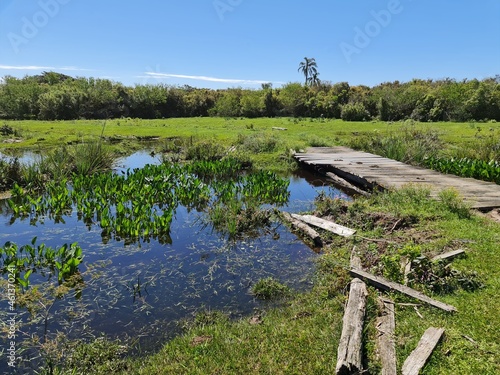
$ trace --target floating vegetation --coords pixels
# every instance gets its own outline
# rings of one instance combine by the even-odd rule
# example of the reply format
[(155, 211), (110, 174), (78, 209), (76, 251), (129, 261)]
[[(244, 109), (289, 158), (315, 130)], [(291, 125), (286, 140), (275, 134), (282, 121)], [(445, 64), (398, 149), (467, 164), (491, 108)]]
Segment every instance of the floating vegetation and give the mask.
[(30, 244), (19, 247), (16, 243), (8, 242), (0, 249), (0, 267), (2, 274), (13, 273), (17, 282), (22, 286), (26, 288), (29, 284), (29, 277), (34, 273), (40, 273), (42, 277), (56, 275), (59, 283), (66, 281), (78, 271), (78, 267), (82, 261), (83, 257), (81, 248), (77, 243), (65, 244), (59, 248), (55, 249), (49, 247), (44, 244), (36, 245), (37, 238), (34, 236)]
[[(128, 170), (120, 174), (108, 173), (99, 173), (90, 175), (74, 174), (71, 183), (64, 179), (47, 183), (45, 191), (42, 195), (32, 195), (16, 184), (12, 190), (12, 197), (8, 203), (13, 213), (13, 221), (18, 218), (29, 218), (32, 225), (46, 217), (63, 222), (63, 217), (70, 215), (76, 209), (78, 219), (83, 221), (89, 228), (93, 225), (100, 225), (103, 242), (107, 242), (110, 238), (123, 239), (128, 243), (156, 239), (161, 243), (170, 243), (170, 224), (179, 204), (190, 210), (208, 211), (208, 218), (220, 218), (213, 222), (214, 228), (224, 234), (234, 235), (247, 229), (253, 225), (240, 225), (233, 219), (238, 215), (249, 218), (260, 217), (259, 212), (262, 204), (282, 205), (288, 202), (289, 195), (288, 188), (289, 181), (280, 178), (271, 172), (243, 173), (240, 162), (231, 159), (220, 161), (200, 161), (185, 165), (174, 164), (148, 165), (141, 169)], [(222, 215), (226, 216), (224, 220), (220, 220)], [(260, 224), (267, 223), (259, 219)], [(218, 210), (217, 216), (212, 214)]]

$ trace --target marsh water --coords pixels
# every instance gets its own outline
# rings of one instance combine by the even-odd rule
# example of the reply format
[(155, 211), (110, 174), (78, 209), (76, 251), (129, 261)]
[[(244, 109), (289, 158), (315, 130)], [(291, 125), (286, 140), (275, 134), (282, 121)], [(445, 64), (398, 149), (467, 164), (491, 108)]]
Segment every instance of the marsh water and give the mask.
[[(229, 240), (214, 231), (202, 221), (202, 213), (178, 206), (170, 230), (171, 243), (162, 244), (156, 241), (128, 244), (112, 239), (103, 241), (99, 226), (88, 227), (78, 219), (75, 211), (58, 224), (49, 218), (32, 226), (29, 220), (17, 220), (12, 223), (10, 211), (3, 204), (0, 216), (0, 244), (10, 241), (20, 245), (30, 243), (35, 236), (38, 242), (56, 248), (65, 243), (77, 242), (82, 247), (84, 258), (79, 268), (84, 280), (83, 289), (59, 299), (48, 296), (41, 309), (43, 318), (31, 322), (25, 309), (18, 308), (17, 319), (23, 323), (16, 340), (20, 343), (29, 336), (49, 337), (59, 331), (65, 332), (69, 337), (87, 337), (103, 334), (113, 338), (139, 337), (142, 349), (153, 350), (179, 332), (179, 322), (202, 310), (222, 310), (232, 317), (248, 315), (265, 307), (267, 303), (255, 299), (250, 292), (252, 285), (260, 279), (271, 276), (295, 290), (306, 290), (312, 286), (316, 253), (279, 222), (275, 222), (258, 237), (245, 237), (235, 240)], [(306, 172), (289, 176), (290, 202), (282, 209), (291, 212), (312, 210), (314, 197), (320, 192), (344, 199), (350, 199), (344, 193), (329, 186), (321, 178)], [(159, 159), (144, 150), (120, 160), (116, 168), (117, 174), (126, 169), (140, 168), (146, 164), (160, 163)], [(0, 305), (3, 321), (8, 310), (7, 301), (3, 299)], [(31, 286), (37, 285), (37, 275), (32, 275)], [(5, 369), (5, 357), (0, 368)]]

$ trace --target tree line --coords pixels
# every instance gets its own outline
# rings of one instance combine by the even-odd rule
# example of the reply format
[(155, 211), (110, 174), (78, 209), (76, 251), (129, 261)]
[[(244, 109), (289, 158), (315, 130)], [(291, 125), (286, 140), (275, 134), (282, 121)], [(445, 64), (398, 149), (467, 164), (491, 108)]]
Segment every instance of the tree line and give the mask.
[(475, 79), (458, 81), (453, 79), (399, 81), (383, 83), (373, 87), (361, 85), (351, 86), (346, 82), (334, 83), (317, 80), (313, 70), (306, 75), (306, 84), (292, 82), (275, 89), (271, 84), (264, 84), (258, 89), (233, 88), (220, 90), (204, 89), (187, 86), (153, 85), (149, 84), (128, 86), (105, 79), (93, 78), (76, 78), (53, 72), (21, 78), (5, 76), (0, 84), (0, 119), (13, 119), (66, 120), (75, 119), (99, 119), (128, 117), (150, 119), (158, 118), (212, 116), (229, 117), (296, 117), (339, 118), (349, 121), (364, 121), (376, 119), (387, 121), (410, 119), (421, 121), (467, 121), (500, 120), (500, 76), (479, 80)]

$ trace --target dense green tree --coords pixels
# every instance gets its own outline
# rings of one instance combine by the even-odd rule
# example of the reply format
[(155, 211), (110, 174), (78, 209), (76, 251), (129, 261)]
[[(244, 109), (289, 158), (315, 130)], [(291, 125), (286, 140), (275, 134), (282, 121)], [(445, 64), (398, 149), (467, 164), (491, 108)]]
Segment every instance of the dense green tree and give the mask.
[(241, 107), (241, 114), (242, 116), (251, 118), (264, 116), (263, 115), (265, 111), (264, 91), (250, 90), (245, 90), (242, 94), (240, 101)]
[(123, 117), (154, 118), (204, 116), (222, 116), (226, 117), (245, 116), (249, 117), (268, 116), (327, 117), (331, 118), (360, 119), (378, 118), (384, 121), (396, 121), (410, 118), (420, 121), (469, 121), (500, 120), (500, 76), (479, 80), (475, 79), (458, 81), (452, 79), (432, 80), (413, 80), (409, 82), (385, 82), (373, 87), (360, 85), (351, 87), (347, 82), (334, 83), (319, 81), (314, 59), (306, 59), (298, 70), (305, 69), (307, 84), (290, 83), (275, 89), (271, 84), (265, 84), (258, 90), (229, 89), (223, 90), (200, 89), (188, 86), (140, 85), (129, 87), (106, 79), (84, 78), (75, 78), (55, 72), (44, 72), (40, 75), (17, 78), (6, 75), (0, 83), (0, 119), (44, 119), (48, 120), (85, 118), (98, 119)]
[(282, 108), (281, 113), (282, 116), (293, 116), (298, 117), (305, 116), (306, 112), (306, 106), (305, 105), (307, 97), (308, 89), (299, 83), (289, 83), (282, 87), (279, 91), (279, 100), (281, 104)]
[(209, 112), (212, 116), (229, 117), (237, 117), (241, 115), (241, 106), (240, 101), (242, 94), (242, 89), (230, 89), (223, 91), (216, 101), (215, 106)]

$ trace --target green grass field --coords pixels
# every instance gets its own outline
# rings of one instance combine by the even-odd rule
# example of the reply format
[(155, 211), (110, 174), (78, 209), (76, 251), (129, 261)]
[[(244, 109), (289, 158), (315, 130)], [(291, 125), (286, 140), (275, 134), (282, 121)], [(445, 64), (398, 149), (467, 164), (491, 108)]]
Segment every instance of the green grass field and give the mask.
[[(158, 120), (120, 119), (103, 121), (93, 120), (57, 121), (4, 121), (4, 123), (12, 127), (19, 135), (20, 142), (8, 143), (4, 140), (16, 138), (12, 136), (3, 136), (4, 142), (0, 144), (1, 149), (30, 148), (48, 148), (60, 145), (61, 143), (76, 142), (101, 135), (103, 124), (105, 124), (104, 137), (130, 137), (130, 141), (136, 137), (149, 137), (158, 136), (162, 138), (175, 137), (214, 138), (229, 144), (235, 142), (239, 135), (246, 135), (258, 133), (273, 134), (291, 144), (304, 147), (316, 143), (328, 145), (342, 144), (361, 134), (385, 134), (397, 131), (401, 122), (390, 123), (384, 122), (347, 122), (340, 120), (301, 119), (283, 118), (231, 119), (217, 118), (174, 118)], [(436, 129), (447, 144), (459, 146), (466, 144), (479, 135), (484, 136), (490, 132), (500, 130), (500, 123), (419, 123), (419, 127)], [(286, 131), (273, 130), (272, 127), (286, 127)]]

